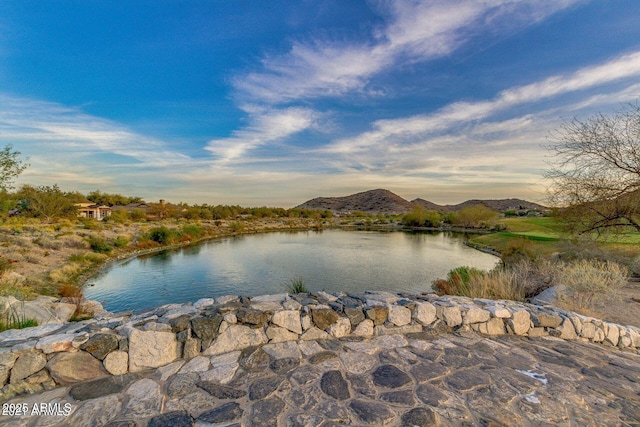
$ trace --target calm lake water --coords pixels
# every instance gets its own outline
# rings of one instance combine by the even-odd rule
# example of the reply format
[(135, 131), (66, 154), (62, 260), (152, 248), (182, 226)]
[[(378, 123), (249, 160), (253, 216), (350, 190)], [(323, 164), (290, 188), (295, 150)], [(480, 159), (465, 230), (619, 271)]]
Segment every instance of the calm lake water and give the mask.
[(449, 270), (458, 266), (466, 265), (489, 270), (497, 264), (497, 258), (465, 246), (463, 236), (448, 233), (323, 230), (300, 232), (277, 232), (228, 238), (206, 242), (197, 246), (140, 257), (112, 264), (87, 282), (84, 293), (87, 298), (102, 302), (107, 310), (115, 312), (130, 309), (140, 309), (171, 303), (180, 303), (224, 295), (241, 295), (252, 296), (286, 292), (285, 284), (295, 278), (302, 278), (309, 290), (342, 291), (359, 294), (367, 290), (380, 290), (416, 293), (430, 291), (432, 280), (446, 276)]

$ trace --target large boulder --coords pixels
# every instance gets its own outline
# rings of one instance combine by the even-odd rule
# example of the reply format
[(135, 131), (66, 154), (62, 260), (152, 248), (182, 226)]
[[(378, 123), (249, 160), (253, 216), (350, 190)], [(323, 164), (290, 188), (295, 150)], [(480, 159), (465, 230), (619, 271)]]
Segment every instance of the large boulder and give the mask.
[(181, 356), (181, 349), (175, 335), (171, 332), (159, 331), (140, 331), (136, 329), (132, 329), (129, 336), (129, 372), (137, 372), (149, 368), (153, 368), (165, 365), (177, 359)]
[(107, 371), (103, 367), (102, 363), (88, 353), (80, 351), (71, 353), (70, 352), (58, 353), (47, 362), (47, 367), (52, 377), (58, 384), (65, 385), (100, 377), (107, 375)]

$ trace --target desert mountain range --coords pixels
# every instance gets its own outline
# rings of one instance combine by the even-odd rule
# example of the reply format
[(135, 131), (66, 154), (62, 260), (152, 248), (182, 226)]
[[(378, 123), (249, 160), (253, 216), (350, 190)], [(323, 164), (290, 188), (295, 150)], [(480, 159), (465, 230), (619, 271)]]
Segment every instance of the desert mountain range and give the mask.
[(361, 211), (369, 213), (382, 213), (397, 214), (409, 212), (416, 206), (421, 206), (428, 210), (435, 210), (445, 212), (457, 211), (466, 207), (480, 204), (494, 210), (502, 212), (513, 209), (540, 210), (546, 210), (547, 208), (539, 204), (519, 199), (482, 200), (476, 199), (470, 200), (454, 205), (441, 205), (419, 198), (409, 201), (386, 189), (376, 189), (341, 197), (318, 197), (307, 201), (297, 206), (297, 208), (329, 210), (338, 213)]

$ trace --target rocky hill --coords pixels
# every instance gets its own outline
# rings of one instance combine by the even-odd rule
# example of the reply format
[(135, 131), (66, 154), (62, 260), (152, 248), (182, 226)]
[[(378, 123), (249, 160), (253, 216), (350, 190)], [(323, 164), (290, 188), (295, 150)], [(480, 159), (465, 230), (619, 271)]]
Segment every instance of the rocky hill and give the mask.
[(416, 206), (421, 206), (428, 210), (435, 210), (445, 212), (457, 211), (466, 207), (481, 204), (491, 209), (501, 212), (509, 210), (545, 210), (545, 206), (519, 199), (506, 199), (488, 200), (472, 199), (456, 205), (441, 205), (419, 198), (410, 202), (386, 189), (376, 189), (341, 197), (318, 197), (305, 202), (296, 208), (330, 210), (336, 213), (344, 213), (358, 211), (370, 213), (382, 213), (397, 214), (409, 212)]
[(341, 197), (320, 197), (312, 199), (296, 207), (298, 208), (330, 210), (334, 212), (348, 212), (361, 211), (369, 213), (405, 213), (410, 211), (415, 207), (412, 203), (395, 194), (388, 190), (382, 189), (376, 189)]
[(429, 210), (435, 210), (448, 212), (453, 211), (457, 211), (467, 207), (480, 204), (499, 212), (503, 212), (509, 210), (536, 210), (543, 211), (547, 209), (547, 208), (539, 204), (519, 199), (512, 198), (510, 199), (494, 199), (484, 200), (476, 199), (468, 200), (459, 204), (453, 205), (438, 205), (432, 202), (419, 198), (410, 201), (415, 205), (423, 206), (425, 208)]

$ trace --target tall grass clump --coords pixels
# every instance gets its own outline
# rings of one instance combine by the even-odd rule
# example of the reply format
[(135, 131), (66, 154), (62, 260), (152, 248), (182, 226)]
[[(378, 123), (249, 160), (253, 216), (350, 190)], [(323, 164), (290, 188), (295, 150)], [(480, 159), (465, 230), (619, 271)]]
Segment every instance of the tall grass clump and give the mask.
[(306, 293), (310, 292), (306, 286), (302, 277), (294, 278), (289, 280), (289, 282), (284, 285), (288, 293), (293, 294)]
[(465, 266), (453, 269), (448, 274), (446, 279), (438, 279), (433, 282), (433, 287), (439, 295), (455, 295), (473, 298), (498, 299), (504, 299), (518, 301), (524, 301), (526, 296), (526, 279), (520, 271), (514, 271), (501, 268), (497, 268), (488, 272), (474, 268)]
[(558, 282), (566, 287), (560, 298), (561, 302), (567, 303), (571, 309), (593, 310), (597, 304), (615, 296), (617, 291), (625, 285), (628, 279), (629, 272), (627, 268), (615, 262), (583, 259), (560, 265), (557, 275)]

